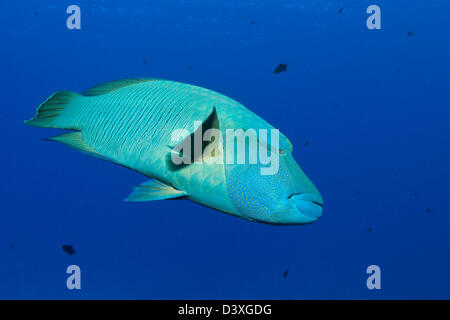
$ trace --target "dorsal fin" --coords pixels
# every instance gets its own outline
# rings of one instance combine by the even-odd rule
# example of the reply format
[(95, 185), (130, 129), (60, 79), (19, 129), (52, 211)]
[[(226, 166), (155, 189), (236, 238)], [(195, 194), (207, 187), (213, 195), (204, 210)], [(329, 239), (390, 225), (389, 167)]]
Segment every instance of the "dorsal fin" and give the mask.
[(128, 79), (124, 79), (107, 82), (100, 84), (97, 85), (83, 92), (83, 95), (88, 96), (96, 96), (106, 94), (121, 88), (133, 85), (144, 82), (148, 82), (157, 80), (159, 79), (147, 78), (130, 78)]

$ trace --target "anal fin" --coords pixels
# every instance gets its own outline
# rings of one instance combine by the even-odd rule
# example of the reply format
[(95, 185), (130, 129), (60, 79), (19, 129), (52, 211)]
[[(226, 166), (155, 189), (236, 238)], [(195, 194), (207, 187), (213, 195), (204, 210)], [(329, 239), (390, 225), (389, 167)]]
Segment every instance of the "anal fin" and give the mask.
[(133, 188), (135, 189), (133, 191), (124, 201), (134, 201), (138, 202), (145, 201), (150, 201), (167, 199), (171, 199), (181, 197), (187, 195), (186, 192), (178, 190), (171, 186), (165, 184), (157, 180), (153, 179)]

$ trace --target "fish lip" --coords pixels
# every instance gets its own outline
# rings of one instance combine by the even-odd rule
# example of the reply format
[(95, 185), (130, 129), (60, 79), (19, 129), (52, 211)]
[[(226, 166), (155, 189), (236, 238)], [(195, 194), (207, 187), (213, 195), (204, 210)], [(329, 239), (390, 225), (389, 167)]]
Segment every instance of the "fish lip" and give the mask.
[(297, 197), (302, 200), (307, 200), (312, 202), (320, 206), (321, 207), (323, 207), (323, 200), (320, 195), (319, 195), (312, 193), (294, 193), (289, 196), (288, 199), (293, 200), (292, 197)]
[(295, 206), (298, 211), (302, 216), (306, 223), (310, 223), (318, 220), (322, 216), (323, 210), (323, 201), (322, 197), (318, 194), (314, 193), (295, 193), (288, 196), (289, 201)]

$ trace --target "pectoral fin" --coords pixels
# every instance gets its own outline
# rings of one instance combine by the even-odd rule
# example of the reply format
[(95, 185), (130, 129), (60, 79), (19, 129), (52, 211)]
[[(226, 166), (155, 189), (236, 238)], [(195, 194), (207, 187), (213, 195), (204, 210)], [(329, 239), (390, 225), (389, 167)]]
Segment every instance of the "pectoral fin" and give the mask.
[(187, 195), (187, 193), (183, 191), (178, 190), (171, 186), (165, 184), (157, 180), (153, 179), (133, 188), (135, 189), (133, 191), (124, 201), (131, 201), (138, 202), (159, 200), (170, 199), (180, 197)]
[[(182, 168), (189, 164), (203, 162), (214, 156), (219, 156), (219, 150), (214, 150), (222, 148), (222, 147), (218, 140), (220, 138), (215, 136), (213, 132), (219, 132), (219, 122), (215, 106), (213, 107), (209, 115), (201, 124), (201, 125), (192, 132), (176, 145), (169, 145), (170, 151), (166, 157), (172, 170), (177, 170)], [(176, 164), (171, 161), (173, 155), (174, 155), (182, 160), (182, 164)], [(203, 140), (207, 132), (209, 134), (208, 141)], [(216, 129), (214, 131), (209, 129)]]

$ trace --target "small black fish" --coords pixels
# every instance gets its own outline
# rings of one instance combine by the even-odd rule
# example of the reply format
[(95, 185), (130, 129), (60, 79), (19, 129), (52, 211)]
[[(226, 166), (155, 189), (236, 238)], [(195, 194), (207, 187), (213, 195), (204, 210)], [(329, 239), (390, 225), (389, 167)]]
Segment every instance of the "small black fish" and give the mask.
[(360, 192), (358, 191), (354, 193), (357, 195), (360, 195)]
[(304, 143), (304, 146), (308, 146), (310, 143), (311, 142), (307, 141)]
[(36, 10), (34, 13), (34, 16), (38, 16), (39, 14), (38, 10), (37, 12)]
[(187, 69), (188, 70), (192, 70), (192, 66), (188, 66)]
[(148, 62), (148, 61), (145, 57), (144, 59), (144, 64), (147, 64)]
[(343, 8), (341, 8), (336, 12), (341, 13), (343, 12)]
[(335, 104), (333, 107), (336, 109), (339, 108), (339, 104)]
[(283, 274), (283, 278), (287, 278), (288, 274), (288, 270), (285, 270)]
[(62, 248), (63, 251), (67, 253), (70, 257), (71, 255), (76, 253), (73, 247), (73, 245), (63, 245)]
[(255, 25), (255, 21), (253, 19), (250, 23), (250, 25)]
[(410, 31), (405, 35), (409, 36), (413, 36), (414, 34), (414, 32)]
[(366, 228), (367, 233), (368, 232), (371, 232), (373, 229), (370, 227)]
[(15, 247), (15, 245), (13, 244), (9, 246), (11, 247), (9, 248), (14, 249)]
[(428, 213), (431, 213), (433, 211), (429, 208), (428, 207), (425, 211)]
[(404, 71), (402, 70), (404, 69), (400, 68), (396, 71), (400, 73)]
[(284, 64), (280, 63), (276, 69), (274, 71), (275, 74), (278, 74), (282, 72), (286, 72), (287, 70), (287, 68), (288, 64)]

